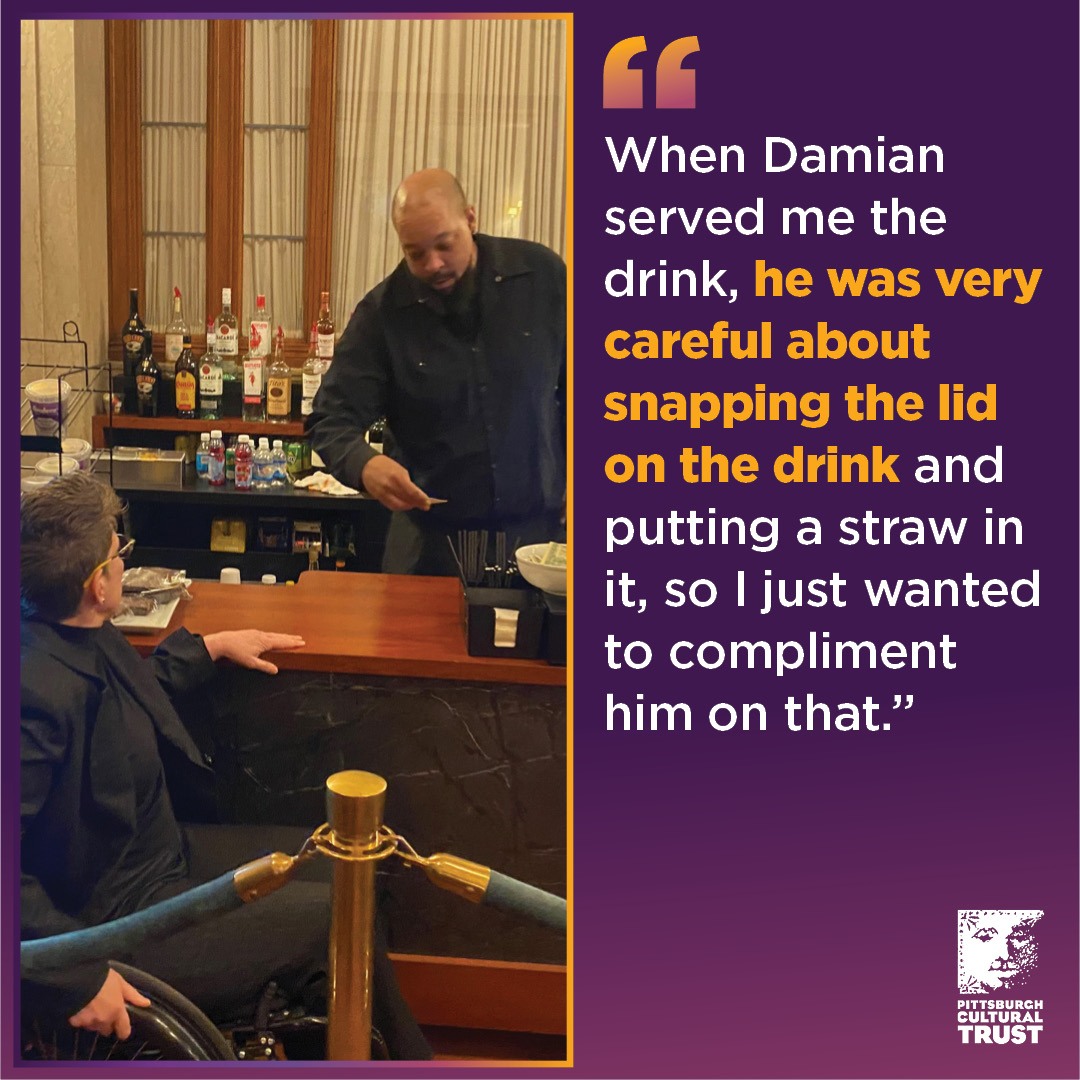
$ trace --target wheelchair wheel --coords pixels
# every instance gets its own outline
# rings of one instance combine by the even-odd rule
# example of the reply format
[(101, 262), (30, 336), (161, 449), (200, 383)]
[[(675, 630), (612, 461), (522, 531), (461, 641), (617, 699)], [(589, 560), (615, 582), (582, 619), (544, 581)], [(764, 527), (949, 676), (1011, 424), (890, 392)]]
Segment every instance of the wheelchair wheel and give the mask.
[(110, 966), (153, 1002), (149, 1008), (128, 1007), (132, 1025), (132, 1035), (125, 1041), (71, 1028), (66, 1022), (45, 1024), (38, 1020), (29, 1020), (23, 1039), (23, 1060), (162, 1060), (171, 1061), (194, 1060), (236, 1060), (231, 1045), (214, 1024), (189, 1000), (169, 985), (140, 970), (118, 962), (110, 962)]

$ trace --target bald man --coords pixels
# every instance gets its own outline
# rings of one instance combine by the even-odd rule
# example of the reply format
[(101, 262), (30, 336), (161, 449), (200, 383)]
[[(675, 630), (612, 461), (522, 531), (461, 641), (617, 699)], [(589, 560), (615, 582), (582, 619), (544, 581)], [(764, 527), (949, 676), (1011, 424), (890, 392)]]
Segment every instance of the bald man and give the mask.
[[(313, 446), (339, 481), (364, 490), (393, 512), (383, 560), (385, 573), (456, 574), (447, 538), (466, 528), (506, 533), (510, 545), (559, 539), (565, 492), (565, 265), (554, 252), (534, 242), (488, 236), (477, 232), (477, 213), (452, 173), (428, 168), (406, 178), (393, 196), (392, 219), (405, 257), (393, 272), (359, 302), (339, 343), (308, 420)], [(375, 452), (363, 435), (378, 418), (385, 416), (394, 447), (390, 455)]]

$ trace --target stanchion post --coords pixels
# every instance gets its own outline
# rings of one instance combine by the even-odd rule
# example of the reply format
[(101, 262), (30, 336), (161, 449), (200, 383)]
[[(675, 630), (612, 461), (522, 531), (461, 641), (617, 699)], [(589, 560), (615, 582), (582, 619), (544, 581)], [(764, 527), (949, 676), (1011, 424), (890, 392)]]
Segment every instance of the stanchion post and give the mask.
[(375, 861), (361, 857), (379, 847), (378, 832), (383, 820), (386, 780), (372, 773), (354, 770), (335, 773), (326, 780), (327, 820), (338, 846), (361, 858), (356, 860), (347, 857), (334, 860), (329, 965), (330, 992), (329, 997), (327, 1055), (329, 1060), (370, 1060), (371, 1034), (375, 895)]

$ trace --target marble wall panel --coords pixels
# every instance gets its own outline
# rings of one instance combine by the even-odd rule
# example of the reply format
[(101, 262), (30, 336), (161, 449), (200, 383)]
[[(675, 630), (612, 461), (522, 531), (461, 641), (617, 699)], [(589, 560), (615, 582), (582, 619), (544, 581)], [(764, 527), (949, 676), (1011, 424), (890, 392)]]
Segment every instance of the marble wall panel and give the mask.
[[(360, 767), (387, 779), (386, 822), (422, 852), (449, 851), (565, 896), (567, 855), (565, 690), (555, 687), (484, 685), (420, 679), (365, 678), (284, 671), (272, 680), (248, 671), (223, 672), (210, 703), (189, 704), (186, 714), (202, 744), (215, 743), (215, 764), (230, 821), (315, 826), (325, 819), (325, 778), (337, 770)], [(395, 949), (408, 952), (559, 963), (565, 960), (565, 936), (468, 903), (431, 885), (421, 873), (393, 860), (379, 872)]]

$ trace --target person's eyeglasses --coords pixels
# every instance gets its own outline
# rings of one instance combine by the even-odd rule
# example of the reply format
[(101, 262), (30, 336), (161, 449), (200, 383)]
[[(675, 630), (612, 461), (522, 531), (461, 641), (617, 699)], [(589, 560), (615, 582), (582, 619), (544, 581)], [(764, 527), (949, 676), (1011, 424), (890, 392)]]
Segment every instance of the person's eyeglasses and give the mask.
[(118, 558), (122, 559), (129, 555), (133, 549), (136, 541), (128, 538), (122, 534), (117, 534), (119, 542), (119, 547), (116, 553), (111, 555), (107, 558), (95, 566), (81, 585), (84, 589), (88, 586), (94, 575), (99, 569), (103, 569), (114, 559)]

